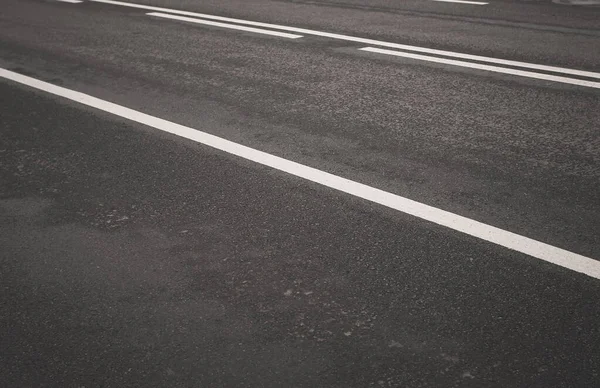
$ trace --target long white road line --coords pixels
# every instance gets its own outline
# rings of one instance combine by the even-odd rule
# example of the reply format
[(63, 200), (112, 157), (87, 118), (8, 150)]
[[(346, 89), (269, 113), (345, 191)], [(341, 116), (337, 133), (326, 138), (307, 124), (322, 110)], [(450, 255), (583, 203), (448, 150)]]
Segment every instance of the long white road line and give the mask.
[(492, 226), (388, 192), (282, 158), (191, 128), (162, 119), (85, 94), (0, 68), (0, 77), (24, 85), (89, 106), (144, 125), (191, 140), (222, 151), (290, 174), (348, 194), (382, 205), (478, 238), (562, 267), (585, 274), (600, 280), (600, 261), (587, 257)]
[(490, 3), (485, 2), (472, 1), (462, 0), (429, 0), (431, 1), (440, 2), (457, 3), (461, 4), (478, 5), (486, 5)]
[(508, 68), (468, 62), (436, 57), (422, 55), (390, 50), (371, 47), (367, 47), (359, 49), (362, 51), (408, 58), (444, 64), (449, 65), (501, 73), (543, 80), (563, 83), (587, 87), (600, 89), (600, 82), (596, 82), (577, 79), (546, 74)]
[(294, 39), (301, 38), (302, 35), (293, 34), (289, 33), (244, 26), (237, 25), (211, 21), (176, 15), (155, 12), (151, 12), (146, 15), (157, 17), (188, 22), (199, 24), (207, 25), (245, 31), (249, 32), (262, 34)]
[(379, 46), (402, 50), (417, 52), (489, 63), (564, 74), (592, 78), (600, 79), (600, 73), (553, 66), (542, 65), (524, 62), (467, 54), (443, 50), (432, 49), (423, 47), (394, 43), (339, 34), (318, 31), (314, 30), (246, 20), (173, 9), (145, 5), (119, 1), (109, 0), (89, 0), (94, 2), (161, 12), (164, 12), (181, 15), (241, 24), (259, 27), (275, 29), (307, 35), (319, 36), (334, 39), (349, 41), (363, 44), (371, 46)]

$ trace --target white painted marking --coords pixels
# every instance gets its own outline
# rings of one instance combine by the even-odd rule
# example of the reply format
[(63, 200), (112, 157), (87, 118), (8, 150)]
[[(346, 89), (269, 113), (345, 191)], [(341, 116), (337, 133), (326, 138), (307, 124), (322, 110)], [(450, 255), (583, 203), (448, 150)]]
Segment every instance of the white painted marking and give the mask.
[(61, 2), (76, 4), (77, 3), (81, 3), (84, 1), (80, 0), (55, 0)]
[(0, 68), (0, 77), (80, 103), (150, 127), (194, 141), (222, 151), (322, 185), (417, 217), (539, 259), (551, 263), (600, 279), (600, 262), (590, 258), (461, 216), (372, 187), (248, 147), (201, 131), (162, 119), (107, 101)]
[(524, 77), (563, 83), (600, 89), (600, 82), (596, 82), (564, 77), (533, 72), (513, 69), (494, 66), (442, 58), (434, 57), (391, 50), (369, 47), (365, 47), (358, 50), (376, 53), (396, 56), (444, 64), (494, 72), (507, 74)]
[(262, 29), (231, 24), (217, 22), (187, 17), (161, 13), (154, 12), (150, 13), (147, 13), (147, 15), (152, 16), (176, 20), (200, 24), (232, 29), (275, 36), (293, 39), (301, 38), (302, 35), (293, 34), (282, 32)]
[(442, 2), (457, 3), (475, 5), (486, 5), (490, 3), (485, 2), (470, 1), (462, 0), (433, 0), (431, 1)]
[(372, 45), (417, 52), (478, 61), (497, 64), (531, 69), (559, 73), (600, 79), (600, 73), (559, 67), (535, 64), (524, 62), (481, 56), (434, 49), (375, 40), (313, 30), (245, 20), (192, 12), (144, 5), (111, 0), (89, 0), (93, 2), (157, 11), (221, 21), (275, 29), (308, 35), (312, 35), (347, 41), (355, 42), (367, 45)]

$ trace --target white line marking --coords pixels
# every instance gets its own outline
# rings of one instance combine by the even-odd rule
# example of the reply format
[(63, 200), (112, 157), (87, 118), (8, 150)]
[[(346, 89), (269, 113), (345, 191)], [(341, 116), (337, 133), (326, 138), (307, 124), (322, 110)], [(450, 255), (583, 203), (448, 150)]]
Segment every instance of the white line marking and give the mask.
[(490, 3), (485, 2), (470, 1), (460, 0), (431, 0), (433, 1), (442, 2), (457, 3), (475, 5), (486, 5)]
[(584, 256), (464, 217), (375, 188), (248, 147), (198, 130), (155, 117), (123, 106), (0, 68), (0, 77), (80, 103), (150, 127), (194, 141), (222, 151), (290, 174), (319, 184), (414, 216), (484, 240), (587, 275), (600, 280), (600, 262)]
[(167, 12), (175, 14), (198, 17), (214, 20), (237, 23), (259, 27), (270, 28), (299, 33), (307, 35), (312, 35), (360, 43), (362, 44), (379, 46), (445, 56), (478, 61), (545, 71), (600, 79), (600, 73), (566, 68), (528, 63), (524, 62), (467, 54), (394, 43), (339, 34), (323, 32), (308, 29), (237, 19), (192, 12), (137, 4), (125, 2), (109, 0), (89, 0), (94, 2), (149, 10)]
[(377, 48), (369, 47), (365, 47), (358, 50), (376, 53), (396, 56), (444, 64), (469, 68), (513, 75), (569, 84), (593, 88), (600, 89), (600, 82), (587, 81), (578, 79), (545, 74), (513, 69), (475, 63), (435, 57)]
[(237, 25), (204, 20), (187, 17), (161, 13), (154, 12), (150, 13), (147, 13), (147, 15), (152, 16), (195, 23), (200, 24), (232, 29), (275, 36), (293, 39), (301, 38), (302, 35), (293, 34), (282, 32), (262, 29)]
[(72, 4), (81, 3), (84, 1), (80, 0), (56, 0), (56, 1), (68, 3), (74, 3)]

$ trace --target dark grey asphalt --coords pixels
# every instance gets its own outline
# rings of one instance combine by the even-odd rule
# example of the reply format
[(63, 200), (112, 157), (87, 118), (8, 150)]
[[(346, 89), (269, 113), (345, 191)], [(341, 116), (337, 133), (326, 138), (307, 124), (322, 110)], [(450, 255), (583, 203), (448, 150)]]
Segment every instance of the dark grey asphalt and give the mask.
[[(197, 386), (456, 387), (594, 387), (600, 378), (600, 282), (563, 269), (156, 132), (2, 81), (0, 128), (0, 386), (49, 387)], [(6, 0), (0, 13), (0, 66), (100, 97), (390, 191), (595, 258), (600, 258), (600, 94), (595, 90), (380, 57), (356, 52), (357, 45), (314, 37), (293, 41), (153, 19), (138, 11), (102, 5)], [(563, 8), (547, 3), (494, 2), (487, 8), (459, 8), (442, 3), (370, 1), (315, 2), (231, 1), (156, 1), (152, 4), (492, 56), (599, 71), (598, 9)]]

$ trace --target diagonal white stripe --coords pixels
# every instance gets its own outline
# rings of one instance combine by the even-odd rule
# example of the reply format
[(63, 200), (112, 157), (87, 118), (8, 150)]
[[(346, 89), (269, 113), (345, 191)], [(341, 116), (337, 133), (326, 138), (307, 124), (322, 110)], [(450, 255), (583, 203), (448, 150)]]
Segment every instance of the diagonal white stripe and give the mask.
[(556, 265), (600, 279), (600, 261), (596, 260), (486, 224), (400, 196), (279, 157), (182, 125), (165, 120), (79, 92), (68, 89), (0, 68), (0, 77), (113, 114), (117, 116), (167, 132), (222, 151), (290, 174), (348, 194), (385, 206), (510, 249)]
[(269, 35), (281, 37), (295, 39), (303, 37), (300, 35), (282, 32), (262, 29), (237, 25), (210, 21), (187, 17), (161, 13), (155, 12), (147, 13), (147, 15), (152, 16), (169, 19), (182, 21), (225, 28)]
[(488, 71), (513, 75), (537, 79), (570, 84), (600, 89), (600, 82), (596, 82), (539, 73), (527, 71), (474, 63), (443, 58), (427, 56), (423, 55), (383, 49), (370, 47), (365, 47), (358, 50), (376, 53), (402, 57), (456, 66)]
[(490, 3), (485, 2), (472, 1), (460, 0), (430, 0), (432, 1), (441, 2), (458, 3), (462, 4), (479, 5), (486, 5)]

